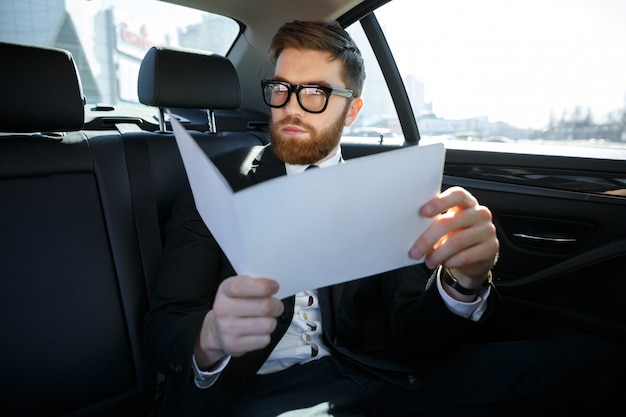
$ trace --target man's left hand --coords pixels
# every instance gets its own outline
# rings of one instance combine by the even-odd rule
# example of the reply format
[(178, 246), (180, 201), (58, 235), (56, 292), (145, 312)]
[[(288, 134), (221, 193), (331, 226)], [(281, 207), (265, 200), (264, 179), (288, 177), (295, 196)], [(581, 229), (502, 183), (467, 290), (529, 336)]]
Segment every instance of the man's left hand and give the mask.
[(424, 257), (426, 266), (433, 269), (440, 265), (450, 269), (461, 285), (467, 288), (478, 288), (483, 284), (497, 257), (499, 246), (495, 227), (492, 221), (492, 214), (488, 208), (479, 204), (475, 197), (466, 190), (460, 187), (452, 187), (438, 195), (423, 206), (420, 211), (421, 215), (435, 219), (429, 227), (416, 241), (410, 250), (410, 256), (416, 259)]

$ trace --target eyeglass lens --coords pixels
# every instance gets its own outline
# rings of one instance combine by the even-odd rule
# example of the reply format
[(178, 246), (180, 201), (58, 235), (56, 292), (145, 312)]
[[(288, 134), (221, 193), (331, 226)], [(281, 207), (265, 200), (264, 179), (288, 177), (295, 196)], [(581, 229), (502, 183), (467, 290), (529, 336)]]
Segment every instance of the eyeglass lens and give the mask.
[(267, 104), (273, 107), (283, 107), (288, 101), (292, 91), (296, 92), (298, 101), (300, 105), (304, 110), (312, 112), (318, 112), (324, 109), (328, 100), (328, 93), (320, 88), (313, 86), (291, 86), (281, 83), (269, 83), (264, 87), (265, 100)]

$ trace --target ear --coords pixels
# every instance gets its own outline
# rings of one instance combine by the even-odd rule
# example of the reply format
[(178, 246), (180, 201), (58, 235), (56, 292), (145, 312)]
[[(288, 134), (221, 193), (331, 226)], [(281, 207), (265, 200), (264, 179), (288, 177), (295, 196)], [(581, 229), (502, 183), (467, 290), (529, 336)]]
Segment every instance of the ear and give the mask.
[(363, 102), (362, 98), (358, 97), (352, 100), (349, 105), (349, 108), (344, 121), (344, 126), (349, 126), (353, 124), (357, 118), (363, 106)]

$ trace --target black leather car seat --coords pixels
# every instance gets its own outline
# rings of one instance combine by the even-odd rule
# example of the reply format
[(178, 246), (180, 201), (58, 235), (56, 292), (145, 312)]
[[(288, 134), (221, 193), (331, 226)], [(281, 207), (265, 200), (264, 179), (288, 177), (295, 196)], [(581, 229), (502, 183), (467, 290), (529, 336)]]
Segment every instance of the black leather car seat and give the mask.
[(62, 415), (83, 416), (146, 415), (154, 398), (156, 374), (144, 359), (141, 337), (141, 325), (148, 303), (133, 215), (121, 135), (90, 142), (83, 133), (84, 103), (80, 82), (71, 53), (61, 50), (0, 43), (0, 77), (4, 85), (0, 100), (0, 291), (2, 342), (0, 346), (0, 401), (2, 415)]

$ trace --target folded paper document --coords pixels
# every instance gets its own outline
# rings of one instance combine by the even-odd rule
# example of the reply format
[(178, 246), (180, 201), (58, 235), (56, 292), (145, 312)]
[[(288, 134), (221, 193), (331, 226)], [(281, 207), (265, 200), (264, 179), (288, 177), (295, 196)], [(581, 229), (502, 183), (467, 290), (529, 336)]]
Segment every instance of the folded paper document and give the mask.
[[(420, 207), (440, 191), (445, 151), (443, 145), (414, 146), (350, 160), (336, 166), (309, 171), (305, 174), (281, 177), (255, 185), (234, 193), (219, 171), (203, 151), (175, 118), (170, 118), (198, 211), (238, 274), (276, 279), (281, 286), (277, 298), (283, 298), (307, 289), (319, 288), (419, 263), (407, 255), (411, 246), (433, 221), (418, 214)], [(263, 201), (263, 213), (257, 206)]]

